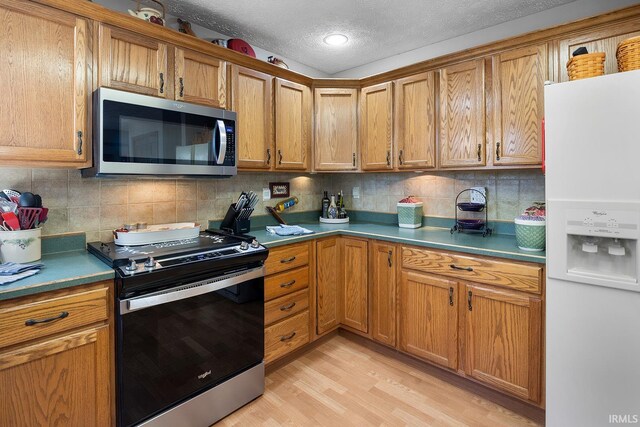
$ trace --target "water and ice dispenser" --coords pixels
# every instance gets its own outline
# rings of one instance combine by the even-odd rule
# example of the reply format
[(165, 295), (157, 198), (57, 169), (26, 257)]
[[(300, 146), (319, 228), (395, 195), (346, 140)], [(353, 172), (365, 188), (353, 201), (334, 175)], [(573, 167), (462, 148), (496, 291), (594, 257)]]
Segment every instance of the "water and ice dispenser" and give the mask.
[(589, 284), (635, 291), (640, 292), (638, 280), (639, 251), (638, 246), (640, 223), (640, 203), (626, 202), (558, 201), (548, 200), (547, 207), (549, 214), (547, 224), (547, 257), (556, 261), (550, 264), (549, 277)]

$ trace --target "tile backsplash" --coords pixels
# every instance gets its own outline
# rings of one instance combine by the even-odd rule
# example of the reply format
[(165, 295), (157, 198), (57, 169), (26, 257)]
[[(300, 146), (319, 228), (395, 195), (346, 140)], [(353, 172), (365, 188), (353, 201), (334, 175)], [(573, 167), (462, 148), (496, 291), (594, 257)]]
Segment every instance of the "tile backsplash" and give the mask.
[[(209, 220), (221, 219), (229, 206), (243, 190), (252, 190), (260, 195), (269, 182), (291, 182), (291, 195), (299, 196), (300, 202), (291, 211), (320, 210), (323, 189), (331, 192), (344, 191), (347, 209), (395, 213), (397, 201), (408, 195), (415, 195), (425, 203), (425, 216), (453, 217), (455, 197), (459, 191), (472, 186), (483, 186), (487, 188), (489, 219), (510, 221), (533, 201), (544, 200), (544, 177), (540, 171), (497, 171), (418, 173), (328, 174), (241, 173), (235, 177), (224, 179), (132, 179), (82, 178), (78, 170), (12, 168), (0, 167), (0, 187), (33, 192), (42, 195), (44, 205), (50, 208), (49, 219), (43, 229), (44, 234), (55, 234), (77, 231), (86, 231), (88, 241), (111, 239), (111, 230), (127, 222), (167, 223), (171, 222), (194, 221), (204, 224)], [(257, 204), (256, 213), (265, 213), (264, 206), (277, 204), (279, 198)], [(352, 199), (352, 187), (360, 187), (360, 199)]]

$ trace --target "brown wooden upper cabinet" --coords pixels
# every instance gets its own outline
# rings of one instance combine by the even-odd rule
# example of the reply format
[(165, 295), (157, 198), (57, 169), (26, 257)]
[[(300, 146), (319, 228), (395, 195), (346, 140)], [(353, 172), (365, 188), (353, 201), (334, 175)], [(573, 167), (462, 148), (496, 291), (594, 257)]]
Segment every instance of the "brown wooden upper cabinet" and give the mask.
[(436, 119), (435, 72), (427, 72), (400, 79), (395, 81), (395, 136), (397, 169), (419, 169), (434, 168), (436, 164)]
[(439, 166), (444, 167), (465, 167), (482, 166), (486, 164), (485, 153), (485, 111), (484, 88), (484, 61), (480, 59), (465, 62), (447, 67), (440, 70), (440, 99)]
[(464, 300), (467, 306), (465, 328), (465, 374), (522, 398), (536, 402), (541, 402), (541, 368), (542, 304), (540, 298), (516, 292), (501, 290), (473, 284), (468, 284), (465, 288)]
[(570, 58), (573, 51), (580, 47), (586, 47), (590, 53), (601, 52), (605, 52), (606, 56), (605, 61), (605, 74), (612, 74), (618, 72), (616, 55), (617, 45), (622, 41), (635, 36), (640, 36), (640, 20), (636, 19), (618, 23), (594, 31), (591, 29), (577, 35), (559, 41), (559, 60), (556, 81), (564, 82), (569, 80), (567, 72), (566, 65)]
[[(89, 96), (87, 71), (90, 55), (87, 21), (61, 11), (43, 7), (31, 2), (5, 1), (0, 6), (3, 24), (0, 28), (0, 50), (3, 60), (0, 70), (0, 90), (4, 95), (4, 107), (0, 107), (0, 164), (34, 165), (39, 163), (53, 166), (86, 167), (91, 146), (87, 123)], [(50, 105), (55, 102), (55, 109)]]
[(231, 109), (237, 113), (236, 127), (238, 159), (238, 167), (246, 169), (271, 169), (273, 161), (273, 76), (235, 65), (231, 65)]
[(314, 95), (315, 127), (314, 152), (314, 169), (318, 171), (339, 171), (356, 170), (358, 158), (358, 134), (357, 123), (358, 93), (357, 89), (347, 88), (315, 88)]
[(493, 57), (494, 119), (494, 133), (495, 143), (493, 147), (493, 165), (519, 165), (540, 164), (542, 160), (542, 141), (541, 122), (544, 115), (544, 83), (548, 78), (548, 56), (546, 44), (542, 44), (509, 51)]
[(309, 87), (296, 83), (277, 78), (275, 85), (275, 147), (276, 151), (275, 166), (276, 170), (306, 170), (309, 166), (309, 154), (311, 146), (311, 137), (312, 127), (311, 123), (312, 109), (311, 91)]
[[(128, 31), (101, 24), (99, 30), (99, 82), (101, 86), (169, 99), (173, 99), (222, 108), (226, 108), (226, 63), (213, 57), (189, 50), (171, 46), (154, 39)], [(174, 49), (170, 61), (168, 48)]]
[(175, 64), (174, 87), (175, 99), (183, 101), (205, 105), (218, 108), (226, 108), (226, 63), (214, 57), (186, 49), (175, 47)]
[(362, 170), (378, 170), (393, 169), (392, 139), (393, 133), (393, 84), (389, 82), (363, 88), (360, 95), (361, 127), (361, 138)]

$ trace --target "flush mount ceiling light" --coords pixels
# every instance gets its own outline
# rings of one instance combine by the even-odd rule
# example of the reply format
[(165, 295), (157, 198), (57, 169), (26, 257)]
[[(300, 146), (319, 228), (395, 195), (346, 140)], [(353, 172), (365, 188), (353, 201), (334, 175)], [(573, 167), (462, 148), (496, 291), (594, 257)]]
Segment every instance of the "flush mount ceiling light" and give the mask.
[(327, 36), (322, 40), (327, 44), (333, 46), (338, 46), (343, 45), (348, 41), (348, 37), (346, 35), (340, 34), (332, 34)]

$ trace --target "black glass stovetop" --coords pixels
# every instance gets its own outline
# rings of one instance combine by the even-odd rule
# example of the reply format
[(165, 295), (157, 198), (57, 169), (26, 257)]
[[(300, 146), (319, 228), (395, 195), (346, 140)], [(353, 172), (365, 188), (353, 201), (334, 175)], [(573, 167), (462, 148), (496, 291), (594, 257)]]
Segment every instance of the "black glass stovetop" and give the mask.
[(130, 259), (143, 260), (150, 256), (156, 259), (160, 259), (172, 256), (178, 256), (207, 251), (220, 250), (238, 245), (243, 241), (251, 242), (253, 236), (237, 236), (226, 234), (213, 230), (208, 230), (201, 233), (198, 237), (191, 239), (178, 240), (140, 246), (121, 246), (114, 243), (91, 242), (87, 244), (88, 251), (96, 256), (109, 265), (115, 268), (126, 264)]

